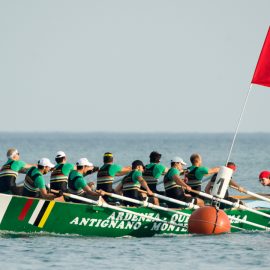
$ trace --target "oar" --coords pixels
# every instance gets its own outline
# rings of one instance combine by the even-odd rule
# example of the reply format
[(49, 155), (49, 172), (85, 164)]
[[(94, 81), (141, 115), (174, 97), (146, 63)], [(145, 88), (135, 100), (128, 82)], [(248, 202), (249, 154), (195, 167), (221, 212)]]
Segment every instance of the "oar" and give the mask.
[[(148, 207), (154, 209), (170, 212), (185, 216), (190, 217), (191, 214), (186, 213), (177, 211), (169, 208), (165, 207), (158, 206), (151, 203), (145, 201), (141, 201), (131, 198), (112, 193), (105, 192), (108, 196), (119, 199), (131, 202), (137, 204), (145, 206), (143, 207)], [(185, 206), (191, 209), (196, 209), (200, 208), (199, 206), (195, 205), (188, 203), (182, 202), (184, 201), (177, 200), (164, 196), (154, 193), (154, 196), (158, 198), (172, 202), (173, 202), (180, 205)], [(231, 226), (231, 227), (237, 229), (245, 231), (245, 229), (232, 225)], [(183, 226), (183, 227), (187, 228), (184, 226)]]
[(162, 200), (177, 204), (182, 206), (186, 206), (184, 207), (191, 209), (196, 209), (201, 208), (197, 205), (192, 204), (194, 203), (187, 203), (183, 201), (175, 199), (162, 195), (161, 195), (157, 193), (152, 194), (157, 198)]
[[(269, 202), (270, 202), (270, 199), (266, 197), (260, 195), (252, 192), (245, 189), (241, 192), (249, 195), (250, 195), (261, 200), (263, 200)], [(234, 189), (239, 191), (239, 188), (236, 187), (232, 185), (229, 186)]]
[[(218, 198), (206, 193), (200, 191), (192, 190), (190, 191), (192, 192), (206, 198), (218, 201), (223, 203), (234, 207), (242, 210), (246, 210), (250, 212), (270, 218), (270, 215), (245, 206), (238, 203), (234, 203), (224, 199)], [(241, 220), (242, 223), (246, 223), (255, 227), (262, 228), (266, 230), (270, 230), (270, 228), (256, 223), (251, 222), (247, 223), (246, 221)], [(229, 217), (233, 220), (240, 221), (240, 218), (239, 220), (235, 218)]]
[[(253, 200), (257, 198), (258, 197), (256, 197), (249, 195), (234, 195), (230, 196), (230, 197), (241, 200)], [(261, 195), (267, 198), (270, 198), (269, 194), (258, 194)]]
[[(143, 214), (131, 211), (131, 210), (121, 208), (116, 206), (110, 205), (105, 202), (100, 200), (98, 201), (86, 198), (76, 195), (64, 192), (63, 195), (77, 200), (91, 204), (97, 205), (101, 207), (110, 209), (130, 214), (141, 217), (147, 220), (164, 223), (183, 228), (184, 226), (171, 221), (169, 221), (163, 220), (159, 218), (153, 217)], [(59, 193), (59, 192), (55, 190), (50, 190), (55, 193)], [(179, 211), (178, 214), (180, 214)]]
[(180, 212), (172, 209), (166, 208), (168, 207), (163, 207), (156, 205), (153, 204), (146, 201), (142, 201), (131, 198), (124, 196), (113, 193), (111, 193), (105, 192), (105, 194), (113, 198), (116, 198), (122, 200), (131, 202), (146, 207), (163, 211), (168, 212), (175, 213), (180, 215), (180, 214), (184, 216), (189, 216), (191, 215), (186, 213)]

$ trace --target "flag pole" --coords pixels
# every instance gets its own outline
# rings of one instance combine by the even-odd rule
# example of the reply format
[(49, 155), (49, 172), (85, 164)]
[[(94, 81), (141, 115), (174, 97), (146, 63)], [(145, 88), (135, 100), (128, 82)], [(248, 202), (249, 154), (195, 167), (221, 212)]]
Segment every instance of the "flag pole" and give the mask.
[(234, 135), (232, 143), (230, 149), (227, 160), (225, 166), (229, 162), (232, 152), (235, 142), (238, 132), (240, 125), (241, 122), (245, 111), (249, 96), (250, 96), (251, 90), (253, 85), (251, 82), (249, 89), (249, 91), (247, 93), (243, 107), (240, 115), (236, 129)]

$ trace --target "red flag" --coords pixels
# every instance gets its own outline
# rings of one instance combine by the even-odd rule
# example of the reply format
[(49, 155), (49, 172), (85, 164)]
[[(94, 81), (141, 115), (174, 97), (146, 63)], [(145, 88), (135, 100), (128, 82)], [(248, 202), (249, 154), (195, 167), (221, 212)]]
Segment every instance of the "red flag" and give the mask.
[(265, 86), (270, 87), (270, 26), (267, 35), (263, 46), (261, 52), (251, 83)]

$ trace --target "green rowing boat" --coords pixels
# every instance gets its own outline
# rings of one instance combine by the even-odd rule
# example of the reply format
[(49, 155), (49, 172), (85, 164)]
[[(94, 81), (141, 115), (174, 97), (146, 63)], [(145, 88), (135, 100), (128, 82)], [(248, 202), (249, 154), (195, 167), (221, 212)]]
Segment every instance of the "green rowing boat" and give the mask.
[[(192, 210), (186, 209), (182, 210), (178, 210), (179, 214), (142, 207), (123, 207), (126, 209), (135, 212), (135, 214), (110, 209), (95, 205), (64, 202), (47, 201), (47, 200), (0, 194), (0, 230), (7, 232), (39, 233), (43, 232), (61, 234), (67, 234), (87, 236), (118, 237), (128, 236), (137, 237), (148, 237), (158, 235), (171, 234), (169, 235), (187, 234), (188, 216), (182, 214), (183, 212), (191, 214)], [(253, 222), (265, 226), (269, 226), (270, 219), (244, 210), (226, 210), (227, 215), (235, 217), (241, 220)], [(233, 226), (232, 232), (239, 231), (236, 227), (248, 230), (257, 230), (259, 229), (235, 220), (231, 222)], [(270, 214), (270, 209), (261, 209), (260, 211)], [(156, 221), (149, 218), (163, 219), (164, 223)], [(135, 215), (137, 213), (143, 214), (143, 216)]]

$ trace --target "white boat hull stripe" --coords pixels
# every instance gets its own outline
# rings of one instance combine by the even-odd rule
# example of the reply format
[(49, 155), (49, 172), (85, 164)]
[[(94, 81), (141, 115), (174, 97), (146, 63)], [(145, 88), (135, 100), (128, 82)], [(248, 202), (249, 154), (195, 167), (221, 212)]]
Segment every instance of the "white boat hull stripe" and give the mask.
[(33, 225), (42, 207), (45, 202), (45, 200), (39, 200), (39, 201), (30, 219), (28, 223)]
[(3, 194), (1, 194), (0, 197), (0, 225), (3, 219), (7, 209), (9, 205), (12, 198), (12, 196)]

